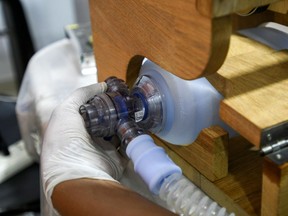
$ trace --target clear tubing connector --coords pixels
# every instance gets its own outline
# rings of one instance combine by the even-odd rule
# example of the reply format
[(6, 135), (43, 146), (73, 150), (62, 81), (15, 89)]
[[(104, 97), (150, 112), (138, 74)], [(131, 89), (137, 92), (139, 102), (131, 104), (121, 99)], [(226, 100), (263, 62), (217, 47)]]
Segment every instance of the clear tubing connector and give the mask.
[(128, 145), (132, 140), (140, 135), (141, 135), (145, 134), (144, 130), (137, 125), (133, 120), (125, 119), (120, 119), (117, 126), (117, 135), (119, 138), (121, 142), (122, 147), (126, 152), (126, 149)]
[(165, 179), (162, 184), (159, 193), (160, 198), (165, 201), (170, 210), (180, 215), (189, 216), (234, 216), (236, 215), (233, 213), (228, 213), (225, 208), (221, 207), (214, 201), (210, 198), (195, 185), (182, 175), (178, 173), (174, 173)]
[(127, 96), (129, 95), (129, 90), (128, 86), (123, 80), (119, 79), (116, 77), (112, 76), (105, 80), (105, 81), (107, 85), (107, 91), (105, 92), (118, 92), (122, 95), (126, 97)]
[(138, 125), (146, 130), (148, 130), (153, 133), (156, 133), (162, 130), (165, 125), (165, 119), (164, 117), (166, 113), (166, 108), (163, 104), (164, 99), (160, 89), (155, 81), (149, 77), (145, 76), (140, 76), (136, 81), (131, 91), (131, 96), (133, 99), (134, 117), (133, 115), (135, 121)]
[(120, 119), (129, 119), (133, 109), (131, 99), (129, 96), (129, 89), (124, 81), (115, 77), (110, 77), (105, 81), (107, 84), (107, 91), (104, 93), (96, 95), (88, 100), (87, 103), (80, 106), (79, 111), (84, 120), (86, 128), (89, 134), (93, 137), (110, 137), (115, 135), (117, 124)]

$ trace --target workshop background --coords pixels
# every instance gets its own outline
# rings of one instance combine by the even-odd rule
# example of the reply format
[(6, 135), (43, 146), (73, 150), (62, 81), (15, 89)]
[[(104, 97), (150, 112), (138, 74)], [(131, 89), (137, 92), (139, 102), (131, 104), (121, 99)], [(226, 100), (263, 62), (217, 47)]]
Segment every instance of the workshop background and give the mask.
[[(40, 195), (39, 172), (39, 167), (37, 163), (33, 163), (23, 170), (21, 167), (21, 160), (13, 158), (9, 155), (9, 151), (24, 151), (23, 144), (21, 140), (15, 112), (15, 106), (19, 89), (28, 61), (33, 54), (42, 48), (65, 37), (64, 27), (70, 24), (77, 23), (81, 24), (90, 22), (88, 5), (88, 1), (78, 0), (0, 0), (0, 114), (0, 215), (39, 215), (40, 209)], [(7, 172), (10, 177), (6, 179)]]

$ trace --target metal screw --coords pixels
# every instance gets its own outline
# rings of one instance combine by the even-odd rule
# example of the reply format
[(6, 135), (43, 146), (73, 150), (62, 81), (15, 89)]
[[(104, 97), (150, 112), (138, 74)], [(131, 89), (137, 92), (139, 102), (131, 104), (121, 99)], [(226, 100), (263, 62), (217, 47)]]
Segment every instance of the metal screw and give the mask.
[(282, 159), (282, 155), (281, 154), (277, 154), (276, 157), (279, 161), (280, 160)]
[(268, 136), (267, 137), (268, 141), (271, 141), (272, 139), (272, 137), (270, 133), (266, 135)]

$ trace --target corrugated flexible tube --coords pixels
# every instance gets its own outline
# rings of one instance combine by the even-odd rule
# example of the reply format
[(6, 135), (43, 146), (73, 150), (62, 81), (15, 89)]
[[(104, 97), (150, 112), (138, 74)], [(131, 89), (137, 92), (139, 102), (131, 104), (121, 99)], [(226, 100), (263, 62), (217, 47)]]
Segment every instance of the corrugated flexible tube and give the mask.
[(182, 175), (178, 174), (179, 173), (175, 173), (164, 179), (164, 180), (161, 186), (159, 193), (160, 198), (165, 201), (172, 211), (181, 215), (190, 216), (194, 215), (216, 216), (234, 216), (234, 213), (228, 213), (225, 208), (221, 207), (214, 201), (210, 198), (202, 191), (195, 185)]

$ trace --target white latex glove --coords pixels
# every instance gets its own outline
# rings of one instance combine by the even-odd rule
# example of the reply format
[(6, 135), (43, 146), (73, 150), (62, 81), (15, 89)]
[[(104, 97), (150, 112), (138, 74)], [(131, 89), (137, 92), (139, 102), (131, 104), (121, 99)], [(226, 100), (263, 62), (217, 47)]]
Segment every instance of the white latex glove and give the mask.
[[(41, 156), (42, 182), (47, 201), (51, 205), (51, 197), (54, 187), (60, 183), (67, 180), (83, 178), (89, 178), (116, 181), (121, 177), (124, 168), (123, 163), (119, 154), (116, 154), (116, 150), (112, 144), (101, 139), (97, 141), (93, 142), (90, 136), (86, 131), (83, 120), (79, 112), (80, 105), (86, 103), (88, 99), (95, 95), (105, 91), (107, 87), (105, 82), (78, 89), (71, 96), (55, 109), (50, 120), (47, 130), (45, 133)], [(113, 158), (109, 157), (107, 153), (107, 149), (112, 149)], [(104, 145), (106, 148), (105, 152), (98, 144)]]

